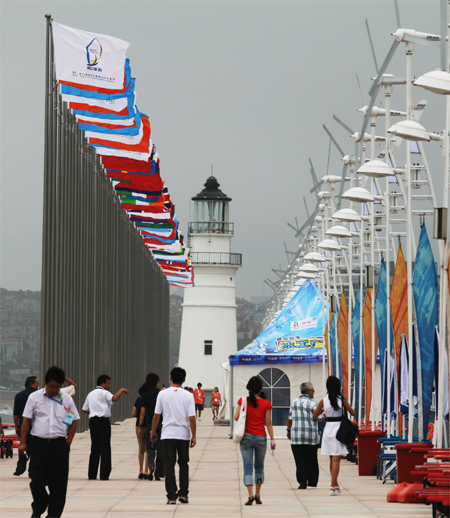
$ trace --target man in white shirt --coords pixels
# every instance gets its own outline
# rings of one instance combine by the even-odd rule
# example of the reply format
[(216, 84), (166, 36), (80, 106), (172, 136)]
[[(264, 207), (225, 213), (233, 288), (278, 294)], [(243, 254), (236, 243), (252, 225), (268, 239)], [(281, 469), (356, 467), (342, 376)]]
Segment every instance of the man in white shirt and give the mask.
[[(79, 415), (72, 398), (68, 394), (61, 392), (61, 387), (65, 380), (65, 374), (63, 370), (53, 365), (45, 375), (45, 388), (36, 391), (29, 395), (23, 414), (23, 421), (21, 427), (21, 442), (19, 448), (19, 454), (29, 453), (30, 459), (30, 469), (33, 517), (40, 517), (48, 507), (48, 517), (60, 517), (65, 505), (69, 467), (69, 458), (70, 446), (76, 431), (77, 422)], [(27, 436), (32, 425), (30, 436)], [(49, 492), (45, 489), (49, 486)]]
[(97, 479), (98, 468), (100, 463), (100, 480), (108, 480), (112, 468), (111, 457), (111, 427), (110, 420), (112, 403), (118, 401), (123, 393), (128, 395), (131, 393), (127, 389), (122, 388), (113, 395), (109, 390), (111, 386), (111, 378), (105, 374), (98, 376), (97, 383), (97, 387), (89, 393), (81, 410), (89, 415), (89, 426), (91, 438), (91, 450), (88, 471), (88, 479)]
[[(173, 385), (169, 388), (158, 393), (150, 434), (150, 440), (155, 441), (157, 437), (156, 430), (159, 423), (161, 414), (163, 414), (163, 421), (161, 437), (164, 449), (165, 483), (167, 495), (167, 504), (176, 504), (177, 498), (182, 503), (188, 503), (189, 471), (189, 448), (196, 446), (196, 430), (195, 407), (194, 399), (190, 393), (181, 388), (186, 378), (186, 371), (178, 366), (171, 370), (170, 379)], [(180, 490), (178, 491), (175, 474), (175, 465), (178, 457)]]

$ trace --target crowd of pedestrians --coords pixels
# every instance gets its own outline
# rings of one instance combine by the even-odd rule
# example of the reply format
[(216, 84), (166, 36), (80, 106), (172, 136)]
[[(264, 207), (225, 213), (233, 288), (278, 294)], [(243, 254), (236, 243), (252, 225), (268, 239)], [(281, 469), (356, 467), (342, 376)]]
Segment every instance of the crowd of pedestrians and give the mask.
[[(25, 380), (25, 389), (16, 395), (14, 403), (14, 420), (16, 432), (20, 437), (19, 457), (14, 475), (19, 476), (25, 473), (28, 459), (33, 512), (32, 517), (37, 518), (47, 510), (49, 517), (60, 517), (64, 509), (68, 479), (70, 446), (76, 431), (79, 415), (72, 397), (77, 385), (66, 376), (63, 370), (54, 366), (44, 376), (44, 388), (40, 389), (38, 379), (32, 375)], [(161, 386), (158, 374), (150, 372), (139, 390), (139, 396), (134, 403), (132, 415), (136, 420), (136, 435), (138, 443), (139, 479), (164, 481), (168, 504), (189, 503), (189, 449), (195, 447), (197, 420), (201, 421), (206, 395), (200, 382), (194, 390), (182, 386), (186, 379), (186, 370), (176, 366), (170, 373), (171, 387)], [(319, 477), (317, 454), (321, 442), (321, 454), (329, 456), (331, 480), (330, 496), (338, 496), (341, 492), (338, 480), (341, 456), (347, 454), (347, 447), (336, 438), (344, 408), (353, 416), (354, 411), (341, 393), (341, 384), (338, 378), (330, 376), (326, 382), (327, 394), (319, 403), (314, 401), (314, 386), (309, 382), (302, 383), (299, 397), (292, 402), (287, 421), (287, 436), (291, 443), (299, 490), (317, 486)], [(264, 480), (264, 463), (270, 437), (270, 450), (274, 453), (276, 447), (271, 416), (272, 405), (264, 392), (261, 377), (253, 376), (247, 383), (248, 396), (237, 401), (234, 419), (245, 418), (245, 425), (240, 447), (243, 463), (244, 483), (249, 494), (245, 505), (262, 504), (261, 491)], [(88, 471), (88, 479), (108, 480), (111, 472), (111, 405), (130, 392), (123, 387), (113, 394), (110, 390), (111, 378), (105, 374), (98, 376), (96, 388), (87, 395), (82, 410), (88, 414), (91, 443)], [(211, 395), (211, 404), (214, 420), (218, 418), (218, 411), (222, 402), (219, 390), (216, 386)], [(321, 441), (317, 424), (325, 419), (326, 423)], [(175, 463), (179, 465), (178, 486), (175, 470)]]

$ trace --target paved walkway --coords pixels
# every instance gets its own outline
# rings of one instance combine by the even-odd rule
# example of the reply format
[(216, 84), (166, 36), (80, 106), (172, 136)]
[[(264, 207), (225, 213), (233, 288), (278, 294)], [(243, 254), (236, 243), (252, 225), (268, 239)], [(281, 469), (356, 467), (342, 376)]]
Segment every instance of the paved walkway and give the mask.
[[(414, 518), (431, 517), (431, 508), (420, 504), (387, 504), (386, 494), (393, 486), (392, 482), (383, 485), (374, 477), (358, 477), (356, 465), (342, 460), (340, 482), (344, 492), (336, 497), (329, 497), (328, 458), (319, 455), (320, 467), (319, 487), (298, 491), (293, 458), (288, 440), (278, 440), (275, 456), (266, 455), (266, 481), (261, 494), (263, 505), (247, 507), (243, 505), (247, 498), (247, 491), (243, 484), (242, 463), (239, 448), (228, 437), (229, 427), (213, 426), (210, 410), (207, 410), (198, 426), (198, 444), (191, 452), (190, 471), (190, 504), (166, 505), (164, 482), (138, 480), (137, 444), (134, 427), (135, 422), (133, 418), (113, 426), (112, 442), (113, 458), (113, 470), (109, 481), (87, 481), (87, 468), (90, 445), (89, 432), (77, 434), (72, 446), (68, 493), (64, 517), (91, 518), (138, 518), (151, 516), (185, 518), (228, 517), (311, 517), (315, 518), (336, 516), (351, 517), (403, 517)], [(16, 463), (15, 459), (0, 459), (0, 514), (2, 518), (28, 518), (31, 514), (31, 496), (27, 478), (12, 476)]]

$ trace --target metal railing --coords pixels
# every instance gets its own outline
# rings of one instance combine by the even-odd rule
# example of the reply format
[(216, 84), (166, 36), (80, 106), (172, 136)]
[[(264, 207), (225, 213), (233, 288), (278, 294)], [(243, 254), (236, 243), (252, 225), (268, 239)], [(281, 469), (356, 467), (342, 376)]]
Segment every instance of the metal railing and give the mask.
[(192, 234), (234, 234), (234, 223), (228, 222), (204, 221), (199, 221), (195, 222), (189, 222), (189, 233)]
[(242, 265), (242, 254), (232, 253), (208, 252), (191, 252), (191, 257), (193, 264), (218, 264), (240, 266)]

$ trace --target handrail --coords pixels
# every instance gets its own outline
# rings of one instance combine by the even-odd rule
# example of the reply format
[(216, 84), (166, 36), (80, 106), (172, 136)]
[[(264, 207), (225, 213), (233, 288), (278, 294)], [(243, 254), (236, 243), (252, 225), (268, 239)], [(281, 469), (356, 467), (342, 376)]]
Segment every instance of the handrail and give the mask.
[(242, 254), (233, 253), (211, 252), (190, 252), (191, 258), (193, 264), (219, 264), (241, 266), (242, 264)]
[(194, 222), (189, 222), (189, 234), (195, 234), (199, 233), (202, 234), (234, 234), (234, 223), (229, 222), (217, 221), (198, 221)]

